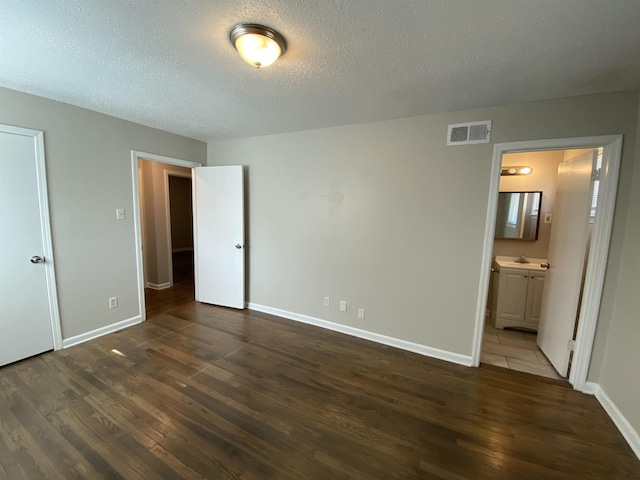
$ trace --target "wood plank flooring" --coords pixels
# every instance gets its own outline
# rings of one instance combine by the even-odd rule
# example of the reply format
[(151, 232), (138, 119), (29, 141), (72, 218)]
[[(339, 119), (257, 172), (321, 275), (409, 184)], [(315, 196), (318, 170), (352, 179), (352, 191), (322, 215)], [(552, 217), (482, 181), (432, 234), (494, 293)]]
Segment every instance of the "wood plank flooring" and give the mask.
[(194, 276), (193, 251), (175, 252), (172, 254), (173, 266), (173, 277), (174, 285), (170, 288), (161, 290), (145, 289), (146, 314), (148, 318), (195, 299)]
[(0, 369), (0, 479), (78, 478), (141, 479), (207, 478), (212, 479), (597, 479), (640, 478), (640, 463), (595, 398), (571, 390), (565, 382), (489, 366), (474, 370), (253, 311), (235, 311), (189, 301), (150, 318), (147, 322), (72, 348), (35, 357)]

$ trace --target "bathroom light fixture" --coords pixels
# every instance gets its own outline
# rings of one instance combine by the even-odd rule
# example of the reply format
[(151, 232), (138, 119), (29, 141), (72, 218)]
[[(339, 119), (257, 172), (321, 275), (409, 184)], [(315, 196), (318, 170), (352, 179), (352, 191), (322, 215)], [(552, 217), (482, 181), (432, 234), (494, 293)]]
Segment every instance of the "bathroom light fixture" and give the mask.
[(532, 173), (532, 168), (527, 166), (511, 166), (507, 167), (502, 167), (501, 172), (501, 176), (528, 175)]
[(246, 24), (242, 23), (233, 27), (229, 34), (229, 40), (244, 60), (251, 65), (259, 68), (268, 66), (275, 62), (280, 56), (286, 52), (287, 46), (286, 41), (282, 35), (276, 31), (268, 27), (257, 24)]

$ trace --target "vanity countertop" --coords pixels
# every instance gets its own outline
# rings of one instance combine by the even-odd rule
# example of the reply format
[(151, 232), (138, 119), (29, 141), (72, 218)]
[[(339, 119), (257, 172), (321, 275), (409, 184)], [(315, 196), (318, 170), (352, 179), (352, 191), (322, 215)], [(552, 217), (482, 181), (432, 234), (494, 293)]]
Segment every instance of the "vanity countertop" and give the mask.
[(514, 262), (520, 257), (496, 256), (495, 259), (495, 263), (501, 268), (506, 268), (527, 270), (540, 271), (545, 271), (548, 270), (540, 265), (544, 263), (548, 263), (546, 259), (534, 258), (526, 258), (530, 262), (524, 264)]

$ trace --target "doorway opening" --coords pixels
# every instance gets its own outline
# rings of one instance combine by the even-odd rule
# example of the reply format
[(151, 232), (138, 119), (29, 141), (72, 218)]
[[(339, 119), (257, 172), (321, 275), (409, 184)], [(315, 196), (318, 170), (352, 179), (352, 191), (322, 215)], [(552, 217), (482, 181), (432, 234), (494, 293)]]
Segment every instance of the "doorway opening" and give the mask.
[(138, 165), (140, 192), (139, 198), (143, 233), (142, 238), (143, 261), (145, 266), (145, 294), (146, 316), (152, 316), (169, 308), (194, 300), (193, 231), (191, 169), (161, 162), (138, 159)]
[[(159, 221), (150, 227), (141, 207), (141, 193), (147, 198), (140, 161), (149, 161), (159, 169), (177, 171), (185, 174), (189, 172), (192, 181), (193, 267), (195, 289), (190, 291), (188, 301), (194, 299), (199, 302), (241, 309), (245, 309), (244, 170), (242, 166), (211, 166), (204, 168), (198, 163), (136, 151), (132, 151), (132, 178), (137, 272), (140, 315), (144, 322), (146, 316), (145, 288), (150, 285), (159, 291), (174, 287), (174, 264), (171, 242), (171, 227), (167, 215), (171, 207), (168, 201), (169, 194), (164, 195), (164, 201), (154, 201), (153, 215)], [(156, 189), (152, 192), (168, 191), (170, 174), (164, 174), (166, 190)], [(146, 239), (152, 234), (156, 235), (154, 248)], [(172, 298), (162, 295), (170, 304), (161, 308), (172, 308)], [(154, 259), (156, 263), (143, 261), (144, 257)], [(185, 167), (187, 171), (179, 171), (176, 167)], [(177, 294), (175, 301), (183, 301)], [(166, 239), (158, 242), (158, 237)], [(164, 277), (157, 276), (159, 271)], [(153, 283), (154, 273), (157, 280)], [(195, 290), (195, 297), (190, 293)]]
[(134, 192), (134, 210), (136, 217), (136, 242), (139, 247), (137, 254), (140, 310), (143, 319), (188, 302), (194, 300), (194, 261), (192, 191), (192, 169), (201, 164), (140, 152), (132, 152), (132, 164)]
[[(538, 334), (545, 282), (549, 251), (550, 239), (564, 243), (576, 241), (556, 233), (556, 237), (552, 235), (554, 210), (561, 207), (555, 203), (559, 167), (574, 163), (576, 158), (584, 156), (587, 163), (595, 159), (593, 167), (596, 171), (601, 167), (602, 153), (601, 149), (576, 149), (506, 153), (502, 157), (495, 235), (492, 257), (494, 259), (491, 273), (481, 354), (481, 363), (556, 379), (567, 379), (552, 364), (539, 343)], [(598, 180), (594, 180), (596, 187), (589, 200), (585, 191), (583, 203), (590, 203), (589, 219), (592, 226), (597, 200), (597, 188)], [(579, 291), (583, 290), (588, 248), (580, 267)], [(576, 315), (570, 337), (573, 341), (577, 330), (578, 315)], [(559, 247), (575, 249), (579, 245), (562, 245)], [(591, 229), (588, 228), (586, 244), (590, 243)], [(581, 216), (583, 208), (570, 214)]]
[(172, 262), (171, 270), (174, 286), (183, 283), (193, 283), (194, 275), (194, 265), (193, 220), (191, 171), (187, 174), (168, 173), (168, 192), (170, 233), (169, 237)]
[[(482, 362), (493, 363), (503, 362), (501, 366), (558, 378), (567, 378), (574, 388), (582, 390), (585, 385), (602, 291), (616, 194), (622, 139), (620, 135), (499, 144), (495, 145), (485, 237), (472, 365), (477, 366)], [(544, 158), (558, 167), (557, 194), (552, 196), (549, 183), (534, 187), (536, 166), (525, 163)], [(533, 222), (538, 225), (533, 240), (513, 240), (496, 220), (509, 219), (513, 231), (531, 230)], [(520, 192), (521, 197), (512, 201), (511, 209), (499, 206), (500, 191)], [(527, 210), (522, 195), (526, 193), (541, 192), (542, 203)], [(600, 153), (599, 189), (594, 197), (592, 175)], [(553, 170), (540, 164), (541, 174), (546, 170), (547, 182), (554, 180)], [(567, 231), (574, 233), (562, 251), (552, 245), (562, 245)], [(521, 211), (526, 213), (527, 228), (520, 224), (516, 215)], [(520, 171), (517, 167), (529, 167), (530, 175), (508, 175)], [(572, 179), (576, 179), (581, 189), (579, 195), (573, 193)], [(494, 239), (496, 230), (508, 238)], [(573, 276), (565, 276), (568, 262)], [(567, 374), (567, 366), (571, 357), (571, 370)], [(521, 258), (530, 263), (515, 263)], [(575, 213), (578, 204), (581, 213)]]

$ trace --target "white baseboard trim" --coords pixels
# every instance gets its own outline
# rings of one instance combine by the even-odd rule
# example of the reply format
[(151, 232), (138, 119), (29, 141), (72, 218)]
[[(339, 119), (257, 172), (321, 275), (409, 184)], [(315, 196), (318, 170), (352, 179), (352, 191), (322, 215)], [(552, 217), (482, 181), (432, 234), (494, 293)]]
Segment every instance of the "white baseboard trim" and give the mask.
[(367, 340), (434, 358), (466, 366), (472, 366), (472, 357), (419, 344), (348, 326), (292, 312), (253, 303), (247, 303), (248, 308), (257, 311), (274, 315), (285, 318), (353, 336)]
[(68, 348), (105, 335), (114, 332), (142, 322), (142, 318), (139, 314), (137, 316), (109, 325), (63, 340), (62, 345), (63, 348)]
[(626, 440), (635, 454), (640, 460), (640, 435), (634, 428), (615, 404), (598, 383), (588, 382), (585, 386), (590, 383), (595, 386), (594, 390), (594, 395)]
[(149, 282), (147, 282), (147, 288), (149, 288), (155, 290), (161, 290), (171, 288), (172, 286), (171, 282), (167, 282), (160, 284), (156, 284)]
[(586, 382), (581, 390), (582, 392), (583, 393), (591, 395), (596, 395), (597, 390), (600, 388), (598, 383), (592, 382)]
[(195, 249), (192, 247), (185, 247), (183, 248), (174, 248), (172, 249), (172, 253), (178, 253), (183, 252), (192, 251)]

